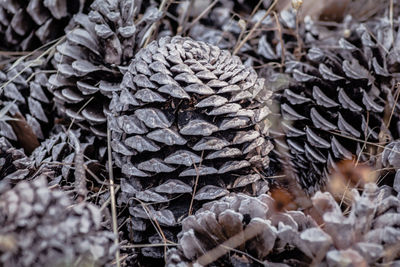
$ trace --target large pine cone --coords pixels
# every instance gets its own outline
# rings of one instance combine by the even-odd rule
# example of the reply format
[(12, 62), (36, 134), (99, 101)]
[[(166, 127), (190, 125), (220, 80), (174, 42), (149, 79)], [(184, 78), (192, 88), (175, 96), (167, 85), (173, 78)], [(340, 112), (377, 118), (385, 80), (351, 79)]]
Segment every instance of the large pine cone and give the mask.
[[(40, 141), (46, 138), (54, 120), (52, 113), (51, 94), (47, 91), (48, 82), (47, 75), (42, 72), (43, 64), (30, 61), (25, 61), (13, 66), (8, 66), (4, 72), (0, 71), (0, 84), (5, 87), (0, 90), (0, 107), (8, 109), (11, 118), (18, 112), (24, 117), (35, 135)], [(5, 137), (11, 142), (19, 140), (13, 128), (8, 122), (0, 119), (0, 135)]]
[(68, 196), (60, 191), (52, 191), (48, 188), (45, 176), (30, 182), (21, 182), (12, 189), (4, 191), (0, 196), (0, 222), (2, 226), (0, 230), (0, 262), (2, 266), (63, 266), (93, 264), (103, 265), (113, 259), (113, 233), (101, 229), (101, 213), (98, 208), (90, 204), (83, 203), (72, 206)]
[[(158, 204), (146, 206), (158, 222), (165, 226), (175, 226), (179, 218), (187, 214), (191, 198), (197, 201), (206, 201), (218, 198), (228, 194), (230, 190), (242, 190), (252, 194), (260, 194), (268, 190), (268, 183), (264, 178), (263, 169), (268, 166), (269, 160), (267, 154), (273, 148), (267, 138), (268, 122), (265, 117), (270, 113), (267, 105), (270, 92), (264, 88), (264, 79), (258, 78), (254, 70), (243, 65), (238, 57), (231, 55), (228, 51), (183, 37), (176, 36), (162, 38), (149, 44), (146, 48), (138, 52), (124, 77), (120, 92), (114, 94), (110, 106), (109, 126), (112, 134), (113, 159), (126, 178), (121, 181), (121, 202), (132, 202), (132, 196), (143, 202), (154, 202)], [(146, 225), (142, 219), (150, 219), (142, 205), (134, 204), (130, 209), (130, 213), (134, 218), (134, 229), (140, 231), (146, 230)], [(140, 234), (133, 234), (137, 239)], [(198, 188), (194, 194), (193, 187)]]
[(50, 89), (54, 94), (56, 103), (61, 113), (72, 119), (83, 128), (89, 129), (96, 134), (102, 136), (106, 136), (106, 118), (104, 114), (108, 109), (108, 105), (113, 92), (119, 90), (119, 84), (122, 79), (122, 73), (134, 55), (136, 50), (142, 46), (146, 38), (145, 34), (153, 24), (160, 19), (161, 14), (155, 6), (146, 7), (146, 13), (141, 13), (141, 1), (122, 0), (114, 1), (96, 0), (91, 6), (90, 15), (78, 14), (73, 18), (66, 37), (67, 40), (58, 46), (54, 59), (58, 72), (50, 77)]
[(76, 0), (32, 0), (28, 1), (10, 0), (0, 2), (0, 38), (2, 42), (0, 45), (13, 50), (21, 50), (25, 51), (29, 49), (33, 49), (41, 46), (63, 35), (64, 29), (72, 15), (80, 11), (84, 6), (79, 6), (86, 1)]
[[(389, 34), (381, 29), (381, 33), (374, 31), (378, 39), (374, 40), (366, 26), (362, 24), (351, 31), (348, 38), (339, 38), (329, 44), (336, 49), (327, 47), (306, 49), (306, 57), (301, 60), (286, 61), (286, 71), (292, 78), (277, 90), (276, 99), (280, 102), (281, 124), (282, 132), (277, 132), (275, 140), (278, 148), (274, 151), (279, 151), (283, 166), (289, 163), (293, 168), (296, 176), (303, 187), (310, 193), (314, 192), (324, 185), (331, 170), (337, 169), (336, 162), (343, 159), (375, 162), (378, 151), (375, 143), (387, 141), (382, 137), (387, 136), (390, 140), (399, 136), (397, 115), (393, 117), (389, 128), (383, 118), (389, 114), (395, 104), (395, 98), (396, 84), (399, 80), (399, 71), (396, 54), (395, 43), (387, 40)], [(282, 73), (272, 76), (281, 80)], [(386, 48), (380, 44), (385, 43)]]

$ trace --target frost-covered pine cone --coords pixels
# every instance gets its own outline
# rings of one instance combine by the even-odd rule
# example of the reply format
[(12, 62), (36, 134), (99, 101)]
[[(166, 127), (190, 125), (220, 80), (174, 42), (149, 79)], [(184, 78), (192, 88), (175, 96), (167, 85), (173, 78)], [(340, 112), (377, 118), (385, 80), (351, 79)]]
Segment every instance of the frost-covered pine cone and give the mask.
[(322, 262), (326, 262), (330, 266), (374, 266), (382, 264), (389, 264), (393, 266), (400, 264), (400, 258), (398, 246), (400, 239), (400, 200), (391, 194), (390, 190), (377, 188), (376, 184), (370, 183), (365, 186), (363, 193), (360, 195), (357, 190), (353, 189), (352, 192), (353, 199), (350, 214), (345, 216), (331, 194), (318, 192), (312, 199), (315, 210), (319, 213), (323, 221), (322, 228), (326, 234), (322, 235), (311, 233), (308, 237), (308, 241), (310, 245), (321, 249), (320, 254)]
[(0, 264), (5, 267), (12, 266), (63, 266), (93, 264), (104, 265), (114, 259), (113, 233), (101, 229), (101, 212), (97, 207), (90, 204), (84, 203), (73, 205), (67, 195), (60, 191), (49, 190), (45, 176), (30, 182), (22, 181), (12, 189), (3, 191), (0, 196), (0, 222), (1, 226), (0, 233)]
[(99, 190), (100, 184), (104, 179), (106, 171), (104, 164), (106, 148), (103, 143), (96, 137), (91, 134), (84, 131), (74, 130), (67, 131), (60, 126), (54, 128), (51, 132), (51, 137), (45, 140), (34, 150), (30, 156), (26, 156), (22, 149), (15, 149), (4, 137), (0, 137), (0, 179), (8, 179), (13, 184), (22, 180), (29, 179), (34, 179), (42, 173), (46, 173), (50, 186), (57, 185), (65, 190), (71, 191), (75, 191), (76, 187), (77, 177), (89, 180), (92, 191), (88, 190), (89, 194)]
[[(52, 112), (51, 95), (47, 89), (48, 83), (48, 76), (42, 71), (44, 67), (42, 63), (37, 63), (33, 61), (24, 61), (14, 66), (8, 65), (4, 70), (0, 70), (0, 84), (3, 88), (0, 91), (0, 109), (4, 108), (8, 109), (10, 117), (14, 116), (18, 112), (24, 117), (38, 139), (42, 140), (47, 137), (47, 133), (51, 129), (54, 118)], [(0, 135), (5, 137), (12, 142), (18, 140), (17, 135), (9, 122), (0, 119)]]
[(31, 175), (35, 172), (35, 168), (33, 166), (33, 162), (30, 158), (26, 156), (22, 149), (17, 149), (12, 146), (5, 137), (0, 137), (0, 181), (7, 179), (10, 181), (19, 181), (24, 179)]
[[(52, 132), (51, 137), (45, 140), (35, 149), (30, 157), (33, 167), (37, 169), (44, 167), (53, 171), (52, 177), (49, 177), (49, 185), (58, 185), (65, 190), (75, 190), (77, 179), (84, 179), (89, 181), (91, 189), (86, 192), (94, 194), (93, 190), (99, 190), (100, 185), (97, 183), (104, 181), (106, 171), (104, 166), (106, 149), (105, 145), (94, 135), (83, 130), (71, 130), (67, 131), (61, 127), (55, 127)], [(85, 165), (88, 170), (85, 172)]]
[[(266, 116), (270, 113), (267, 105), (270, 93), (264, 86), (264, 79), (258, 78), (254, 70), (243, 65), (238, 57), (232, 55), (227, 51), (192, 39), (177, 36), (162, 38), (158, 41), (154, 41), (137, 53), (124, 77), (120, 92), (114, 93), (110, 106), (109, 126), (112, 134), (111, 146), (113, 150), (113, 158), (125, 177), (121, 182), (122, 196), (120, 202), (131, 202), (132, 197), (144, 202), (151, 202), (157, 205), (148, 206), (162, 226), (175, 226), (179, 217), (187, 214), (192, 195), (196, 201), (206, 201), (222, 197), (232, 191), (244, 190), (251, 194), (260, 194), (268, 190), (268, 182), (263, 179), (263, 170), (268, 166), (269, 160), (267, 154), (272, 148), (267, 135), (269, 125)], [(146, 230), (146, 224), (141, 219), (149, 219), (141, 205), (134, 204), (130, 209), (131, 215), (138, 219), (134, 229), (140, 231)], [(193, 194), (193, 188), (198, 174), (197, 190)]]
[(161, 14), (156, 7), (142, 5), (142, 1), (122, 0), (113, 1), (95, 0), (91, 6), (90, 15), (80, 14), (74, 16), (67, 30), (66, 41), (58, 46), (54, 59), (54, 63), (58, 73), (50, 77), (50, 89), (54, 94), (54, 99), (61, 113), (72, 119), (83, 128), (88, 129), (100, 136), (106, 136), (106, 115), (113, 91), (119, 91), (119, 84), (127, 66), (137, 50), (142, 46), (147, 38), (146, 34), (151, 26), (160, 19)]
[[(321, 266), (372, 266), (388, 263), (395, 264), (399, 263), (398, 243), (400, 239), (399, 221), (400, 201), (387, 190), (381, 190), (375, 184), (371, 183), (366, 185), (361, 197), (357, 190), (352, 190), (353, 202), (349, 216), (345, 216), (331, 194), (318, 191), (313, 198), (314, 215), (320, 216), (322, 227), (318, 227), (316, 222), (310, 217), (299, 211), (274, 212), (274, 200), (267, 195), (262, 195), (256, 198), (240, 194), (228, 196), (218, 201), (214, 201), (206, 204), (192, 216), (185, 219), (182, 223), (182, 231), (178, 236), (179, 240), (177, 249), (171, 249), (167, 255), (167, 266), (189, 266), (188, 262), (197, 262), (203, 264), (213, 262), (215, 266), (242, 264), (246, 266), (256, 266), (261, 262), (268, 265), (275, 263), (284, 264), (278, 266), (308, 266), (312, 263)], [(217, 245), (222, 253), (221, 258), (215, 257)], [(259, 231), (255, 237), (249, 234), (254, 229)], [(236, 248), (236, 251), (222, 249), (225, 247)], [(202, 256), (207, 253), (212, 259)], [(244, 252), (239, 254), (237, 250)]]
[(39, 47), (63, 35), (64, 29), (72, 15), (80, 11), (83, 7), (85, 0), (32, 0), (28, 1), (10, 0), (2, 0), (0, 3), (0, 40), (2, 40), (1, 46), (8, 49), (25, 51), (29, 49), (31, 50)]
[[(358, 24), (347, 38), (338, 38), (327, 47), (314, 47), (305, 49), (306, 56), (300, 60), (291, 60), (286, 62), (286, 71), (290, 76), (278, 74), (270, 76), (271, 80), (275, 78), (286, 81), (276, 90), (276, 100), (280, 105), (280, 115), (278, 119), (282, 129), (273, 134), (277, 149), (275, 149), (282, 161), (282, 167), (289, 163), (292, 167), (299, 182), (306, 191), (313, 193), (326, 183), (326, 179), (331, 171), (337, 169), (336, 162), (343, 159), (376, 162), (377, 146), (372, 144), (387, 141), (382, 136), (387, 136), (389, 140), (398, 138), (399, 134), (398, 126), (399, 120), (395, 114), (387, 130), (386, 121), (395, 103), (395, 97), (396, 85), (399, 81), (400, 70), (397, 63), (396, 51), (396, 42), (388, 40), (388, 29), (379, 24), (382, 29), (371, 32), (379, 39), (374, 39), (370, 32), (371, 26)], [(385, 43), (386, 48), (380, 44)]]
[[(167, 266), (188, 266), (187, 262), (197, 262), (203, 265), (213, 262), (214, 266), (238, 266), (239, 262), (245, 266), (258, 266), (257, 260), (265, 264), (284, 263), (291, 265), (302, 266), (309, 264), (312, 253), (305, 243), (302, 236), (309, 229), (316, 229), (317, 225), (312, 218), (299, 211), (289, 211), (277, 212), (275, 200), (268, 195), (263, 194), (256, 198), (241, 194), (232, 194), (217, 201), (207, 203), (193, 215), (186, 218), (182, 223), (182, 232), (178, 235), (179, 243), (178, 248), (168, 251)], [(205, 253), (220, 245), (234, 248), (238, 251), (230, 251), (226, 256), (224, 252), (221, 258), (214, 258), (211, 262), (205, 257), (201, 258)], [(209, 255), (217, 255), (212, 253)]]

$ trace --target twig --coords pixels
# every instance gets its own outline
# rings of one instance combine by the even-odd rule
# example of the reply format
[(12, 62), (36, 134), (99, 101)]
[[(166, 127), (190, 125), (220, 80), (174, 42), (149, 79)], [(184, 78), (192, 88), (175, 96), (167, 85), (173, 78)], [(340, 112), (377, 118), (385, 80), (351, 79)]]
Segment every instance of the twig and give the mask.
[(206, 266), (212, 263), (227, 253), (230, 249), (235, 248), (239, 246), (248, 240), (253, 238), (261, 232), (262, 228), (258, 225), (254, 227), (248, 227), (243, 231), (230, 238), (218, 246), (208, 251), (203, 255), (198, 258), (192, 265), (195, 266), (199, 264), (202, 266)]
[(167, 244), (163, 243), (153, 244), (144, 244), (130, 245), (122, 246), (122, 248), (138, 248), (151, 247), (155, 247), (172, 246), (178, 246), (179, 244), (171, 242), (172, 243)]
[(194, 2), (195, 2), (194, 0), (190, 0), (188, 7), (186, 8), (182, 14), (182, 15), (179, 21), (179, 25), (177, 29), (177, 35), (180, 35), (185, 27), (185, 23), (186, 24), (188, 19), (188, 15), (193, 7)]
[(390, 23), (392, 31), (392, 35), (394, 35), (393, 24), (393, 0), (390, 0), (389, 11), (389, 15)]
[(303, 43), (302, 45), (302, 40), (299, 33), (299, 20), (300, 16), (299, 14), (301, 10), (301, 6), (300, 4), (297, 10), (296, 8), (296, 35), (298, 47), (297, 46), (298, 51), (298, 55), (301, 55), (302, 49)]
[(167, 242), (169, 242), (166, 237), (160, 225), (156, 219), (153, 215), (153, 214), (147, 207), (145, 203), (144, 203), (140, 200), (136, 198), (133, 198), (136, 200), (141, 204), (148, 217), (150, 218), (151, 222), (160, 236), (163, 240), (164, 246), (164, 256), (165, 262), (167, 261), (166, 257), (167, 247)]
[[(199, 172), (198, 168), (194, 162), (193, 161), (193, 165), (196, 171), (196, 175), (195, 184), (194, 186), (191, 200), (188, 213), (189, 216), (192, 215), (192, 209), (194, 201), (195, 193), (196, 195), (197, 188), (199, 177)], [(204, 151), (203, 149), (201, 156), (201, 159), (203, 159)], [(201, 161), (199, 165), (199, 167), (201, 167), (202, 161)]]
[(283, 40), (282, 33), (282, 28), (277, 15), (276, 12), (273, 12), (274, 17), (277, 25), (277, 29), (279, 34), (279, 38), (281, 46), (281, 64), (280, 69), (282, 73), (283, 71), (283, 67), (285, 63), (285, 48), (284, 44), (285, 44)]
[(110, 192), (111, 203), (112, 221), (112, 226), (115, 237), (114, 242), (117, 247), (117, 250), (115, 254), (117, 267), (120, 267), (120, 254), (118, 237), (117, 216), (116, 208), (115, 191), (114, 185), (113, 168), (112, 162), (111, 141), (111, 136), (110, 129), (107, 124), (107, 139), (108, 161), (109, 172)]
[(347, 183), (343, 193), (342, 194), (341, 199), (339, 205), (339, 207), (342, 207), (343, 203), (345, 203), (345, 199), (347, 195), (347, 191), (348, 191), (350, 186), (351, 180), (349, 179)]
[(274, 1), (268, 9), (264, 15), (252, 28), (246, 36), (233, 51), (233, 55), (236, 55), (242, 47), (252, 36), (252, 35), (254, 32), (260, 25), (269, 14), (274, 7), (278, 1), (279, 0), (274, 0)]
[(252, 11), (250, 15), (250, 18), (253, 17), (261, 5), (264, 1), (262, 0), (260, 0)]
[[(94, 98), (94, 96), (91, 97), (91, 98), (87, 100), (77, 112), (77, 114), (80, 114), (81, 111), (82, 113), (82, 111)], [(76, 118), (74, 118), (76, 117), (72, 118), (71, 122), (67, 130), (67, 134), (69, 132), (75, 122)]]
[(211, 2), (211, 5), (210, 5), (198, 16), (186, 27), (185, 28), (183, 32), (185, 32), (189, 29), (196, 23), (206, 14), (216, 5), (219, 0), (214, 0), (212, 4)]
[(368, 133), (369, 119), (369, 111), (367, 111), (367, 118), (365, 130), (364, 134), (365, 138), (363, 144), (363, 145), (360, 150), (360, 151), (357, 156), (357, 159), (355, 163), (355, 167), (357, 167), (361, 158), (362, 153), (366, 147), (367, 145), (366, 143), (369, 137), (372, 133)]
[[(394, 103), (398, 103), (398, 101), (400, 93), (400, 82), (399, 82), (395, 85), (395, 89), (396, 87), (397, 89), (395, 93), (396, 96), (395, 99)], [(386, 124), (386, 128), (389, 128), (391, 122), (395, 109), (396, 105), (394, 104), (392, 109), (391, 112), (388, 122)]]
[[(144, 43), (140, 45), (142, 46), (140, 47), (146, 47), (147, 45), (150, 41), (157, 24), (158, 24), (158, 20), (157, 22), (153, 23), (147, 32), (146, 31), (147, 38), (146, 38)], [(164, 8), (169, 0), (163, 0), (160, 5), (159, 7), (159, 11), (163, 11), (164, 9)]]
[[(241, 31), (237, 39), (238, 42), (240, 40), (241, 40), (246, 31), (248, 22), (247, 21), (242, 19), (239, 16), (239, 20), (240, 19), (238, 23), (240, 28), (241, 28)], [(251, 13), (249, 17), (250, 18), (252, 18), (259, 8), (263, 1), (261, 0), (260, 0), (255, 7)], [(237, 41), (236, 43), (237, 46)]]
[[(13, 77), (6, 82), (1, 85), (0, 88), (0, 94), (4, 88), (5, 87), (12, 82), (24, 72), (33, 65), (37, 62), (39, 62), (39, 60), (48, 54), (59, 44), (65, 39), (65, 36), (63, 36), (53, 45), (45, 51), (34, 60), (33, 60), (28, 64), (19, 72)], [(26, 56), (24, 57), (22, 57), (16, 61), (13, 65), (13, 66), (17, 64), (17, 62), (21, 62), (21, 58), (26, 58)]]
[(346, 135), (341, 134), (334, 131), (327, 131), (322, 129), (322, 130), (335, 135), (340, 136), (347, 139), (359, 142), (361, 143), (364, 142), (369, 145), (374, 146), (381, 148), (385, 148), (386, 147), (377, 143), (369, 142), (365, 142), (365, 140), (360, 139), (356, 138)]
[(75, 189), (78, 196), (78, 202), (81, 202), (85, 200), (87, 195), (86, 180), (85, 170), (84, 165), (84, 158), (83, 153), (80, 142), (76, 136), (73, 132), (69, 132), (69, 137), (73, 143), (74, 144), (75, 152), (74, 164), (75, 166)]
[[(104, 210), (106, 206), (110, 203), (111, 199), (112, 198), (108, 198), (102, 205), (100, 208), (100, 211)], [(120, 188), (119, 184), (118, 186), (116, 186), (115, 192), (116, 194), (119, 190)], [(100, 192), (98, 193), (103, 193), (101, 192)]]
[(250, 254), (238, 249), (227, 247), (226, 247), (222, 245), (222, 246), (231, 251), (236, 252), (234, 253), (245, 255), (247, 257), (260, 264), (263, 266), (265, 266), (265, 262), (263, 262), (251, 255)]

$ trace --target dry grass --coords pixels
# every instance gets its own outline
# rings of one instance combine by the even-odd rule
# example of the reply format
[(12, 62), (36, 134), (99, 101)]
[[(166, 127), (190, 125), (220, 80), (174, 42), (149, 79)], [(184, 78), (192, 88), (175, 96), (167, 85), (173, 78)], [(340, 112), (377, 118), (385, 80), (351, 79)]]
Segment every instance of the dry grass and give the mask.
[(110, 193), (111, 204), (112, 220), (112, 227), (115, 237), (115, 238), (114, 242), (117, 247), (116, 254), (115, 253), (116, 263), (117, 267), (120, 267), (120, 255), (119, 244), (118, 235), (119, 237), (118, 230), (117, 217), (116, 206), (115, 189), (113, 171), (113, 164), (111, 146), (111, 133), (109, 128), (107, 125), (107, 143), (108, 159), (109, 177), (110, 189), (109, 187)]

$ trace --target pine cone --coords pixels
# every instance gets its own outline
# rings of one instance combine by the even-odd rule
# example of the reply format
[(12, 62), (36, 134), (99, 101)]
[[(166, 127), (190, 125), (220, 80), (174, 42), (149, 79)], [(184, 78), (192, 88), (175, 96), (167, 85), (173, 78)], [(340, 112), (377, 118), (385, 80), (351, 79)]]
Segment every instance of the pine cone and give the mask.
[[(391, 110), (395, 102), (394, 93), (394, 87), (399, 77), (391, 58), (394, 52), (383, 48), (379, 41), (375, 41), (367, 27), (361, 23), (351, 34), (347, 39), (341, 38), (332, 44), (336, 49), (314, 47), (306, 50), (306, 57), (299, 61), (293, 60), (286, 62), (286, 71), (292, 77), (287, 84), (282, 86), (277, 90), (276, 99), (280, 105), (280, 117), (282, 132), (278, 131), (274, 134), (275, 140), (283, 166), (288, 165), (287, 159), (293, 168), (300, 183), (305, 190), (311, 193), (324, 186), (331, 170), (337, 169), (336, 162), (345, 159), (351, 160), (356, 158), (360, 161), (374, 163), (376, 159), (377, 147), (373, 144), (382, 141), (382, 134), (388, 135), (391, 139), (398, 138), (399, 133), (395, 126), (398, 122), (397, 118), (393, 119), (388, 131), (383, 119), (385, 115), (385, 107)], [(278, 74), (272, 77), (283, 76)]]
[[(179, 243), (178, 250), (169, 250), (166, 266), (187, 266), (184, 262), (195, 262), (204, 265), (212, 263), (217, 266), (257, 266), (261, 262), (268, 265), (275, 263), (284, 263), (299, 266), (307, 266), (311, 261), (313, 255), (302, 238), (303, 233), (310, 229), (316, 229), (317, 225), (312, 218), (298, 211), (290, 211), (280, 212), (276, 211), (275, 202), (269, 195), (263, 194), (256, 198), (241, 194), (231, 194), (218, 201), (207, 203), (193, 215), (183, 220), (182, 225), (182, 232), (178, 235)], [(216, 248), (215, 253), (208, 254), (212, 259), (202, 256), (211, 250)], [(219, 245), (232, 248), (237, 250), (227, 250)], [(323, 234), (323, 230), (319, 230), (319, 234)], [(229, 255), (223, 256), (229, 251)]]
[[(20, 63), (15, 66), (7, 66), (7, 72), (0, 71), (0, 84), (5, 87), (0, 90), (0, 106), (7, 108), (12, 118), (15, 117), (18, 112), (26, 119), (27, 123), (31, 128), (34, 134), (40, 141), (47, 137), (47, 132), (51, 129), (54, 118), (52, 112), (51, 95), (47, 89), (48, 80), (46, 74), (41, 71), (44, 67), (42, 63), (36, 63), (32, 61), (26, 61)], [(17, 134), (9, 122), (0, 119), (0, 135), (5, 137), (12, 142), (18, 141)]]
[(28, 1), (8, 0), (0, 2), (0, 38), (2, 42), (1, 46), (14, 50), (21, 50), (25, 51), (29, 49), (35, 49), (63, 35), (64, 29), (72, 15), (80, 11), (84, 7), (80, 5), (86, 1), (74, 0), (34, 0)]
[[(269, 160), (267, 154), (272, 148), (267, 136), (268, 123), (265, 119), (269, 112), (268, 107), (260, 102), (262, 98), (266, 104), (271, 93), (264, 88), (264, 79), (259, 79), (253, 69), (245, 67), (237, 56), (232, 56), (229, 52), (193, 39), (176, 36), (161, 38), (158, 42), (154, 41), (145, 48), (137, 53), (124, 77), (120, 92), (114, 93), (110, 106), (109, 126), (112, 136), (113, 159), (126, 178), (121, 180), (121, 189), (124, 194), (120, 198), (121, 203), (131, 203), (133, 196), (140, 201), (158, 203), (157, 205), (145, 205), (149, 210), (145, 211), (141, 205), (133, 204), (129, 210), (134, 219), (134, 230), (145, 231), (149, 216), (146, 212), (152, 213), (151, 218), (156, 220), (163, 226), (176, 226), (178, 218), (187, 214), (192, 197), (197, 201), (206, 201), (222, 197), (232, 191), (246, 191), (250, 194), (260, 194), (268, 190), (268, 184), (263, 178), (263, 169), (267, 167)], [(198, 189), (194, 194), (193, 185)], [(133, 234), (138, 239), (139, 234)]]
[(71, 206), (69, 198), (62, 191), (52, 191), (48, 188), (45, 177), (41, 177), (31, 182), (21, 182), (12, 189), (4, 191), (0, 196), (0, 222), (2, 226), (0, 230), (0, 262), (2, 266), (63, 266), (93, 264), (103, 265), (113, 259), (113, 254), (115, 250), (113, 246), (113, 233), (101, 230), (101, 214), (99, 209), (91, 204), (83, 203)]
[[(178, 236), (180, 245), (175, 249), (171, 249), (167, 255), (167, 266), (188, 266), (189, 262), (195, 262), (203, 265), (212, 263), (218, 266), (224, 265), (233, 266), (253, 266), (260, 263), (265, 265), (278, 264), (285, 266), (307, 266), (311, 263), (323, 266), (373, 266), (381, 264), (398, 264), (399, 254), (398, 245), (400, 234), (398, 227), (400, 219), (399, 215), (400, 201), (386, 189), (379, 189), (374, 183), (366, 184), (364, 192), (360, 195), (355, 189), (352, 190), (353, 202), (349, 216), (345, 216), (332, 195), (328, 193), (317, 192), (313, 198), (313, 213), (316, 220), (321, 221), (322, 228), (318, 227), (314, 219), (298, 211), (276, 212), (274, 208), (275, 204), (273, 199), (267, 195), (262, 195), (257, 198), (250, 197), (242, 194), (228, 196), (220, 200), (205, 204), (196, 214), (185, 219), (182, 223), (182, 231)], [(259, 231), (254, 236), (253, 230)], [(226, 249), (227, 246), (236, 250)], [(208, 257), (201, 257), (207, 253)]]
[[(76, 184), (83, 181), (86, 185), (86, 180), (89, 181), (91, 189), (81, 193), (82, 195), (95, 193), (99, 190), (99, 183), (103, 182), (106, 172), (104, 165), (106, 148), (102, 142), (96, 137), (91, 134), (84, 131), (75, 131), (71, 130), (67, 131), (61, 127), (56, 127), (52, 132), (51, 137), (42, 142), (40, 146), (34, 150), (30, 158), (33, 163), (33, 167), (37, 169), (44, 167), (53, 171), (52, 177), (49, 177), (49, 185), (58, 185), (65, 190), (75, 190), (78, 195), (80, 194), (79, 190), (85, 189), (85, 184), (82, 189)], [(85, 165), (88, 170), (85, 172)]]
[[(312, 200), (316, 211), (320, 214), (323, 220), (323, 231), (330, 236), (326, 240), (325, 249), (326, 255), (322, 250), (320, 256), (325, 256), (322, 260), (330, 266), (374, 266), (382, 264), (386, 264), (395, 265), (400, 263), (400, 256), (398, 246), (400, 238), (400, 217), (399, 213), (400, 209), (400, 203), (399, 199), (392, 195), (390, 191), (378, 188), (375, 184), (370, 183), (365, 186), (363, 193), (360, 195), (356, 189), (352, 190), (353, 198), (353, 202), (349, 216), (344, 216), (339, 206), (334, 199), (329, 193), (316, 193)], [(310, 242), (310, 246), (321, 247), (320, 236), (313, 234), (308, 236), (308, 242)]]
[(25, 155), (22, 149), (17, 149), (12, 146), (5, 137), (0, 137), (0, 181), (8, 180), (15, 181), (19, 181), (24, 179), (31, 175), (35, 172), (35, 168), (33, 168), (33, 161)]
[(112, 92), (119, 91), (119, 83), (121, 82), (123, 73), (137, 49), (141, 47), (145, 41), (145, 35), (151, 25), (160, 19), (161, 14), (155, 6), (146, 7), (146, 13), (140, 14), (142, 1), (121, 0), (115, 1), (97, 0), (92, 4), (89, 15), (79, 14), (74, 17), (67, 32), (66, 41), (58, 46), (54, 59), (58, 72), (50, 77), (50, 89), (54, 94), (57, 105), (62, 114), (65, 114), (83, 128), (88, 129), (100, 136), (106, 136), (106, 115)]

